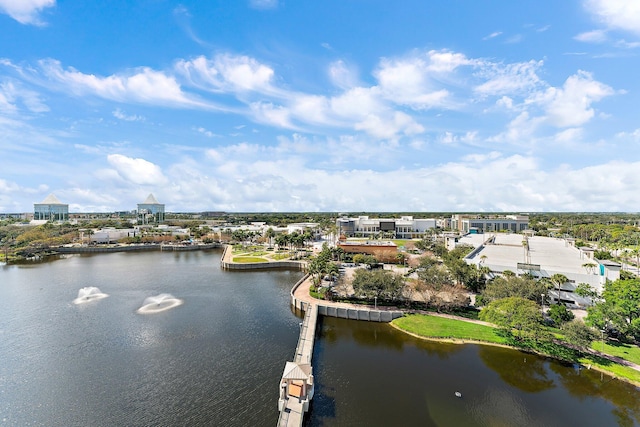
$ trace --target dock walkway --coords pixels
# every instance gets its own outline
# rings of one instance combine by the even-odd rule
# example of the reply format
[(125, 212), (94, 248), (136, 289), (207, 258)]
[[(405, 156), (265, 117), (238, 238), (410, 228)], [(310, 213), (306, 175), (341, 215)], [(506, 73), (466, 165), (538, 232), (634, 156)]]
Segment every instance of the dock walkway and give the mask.
[[(318, 307), (314, 304), (306, 304), (305, 309), (305, 315), (303, 321), (300, 325), (300, 334), (294, 357), (294, 361), (286, 363), (280, 385), (280, 396), (279, 405), (280, 415), (278, 421), (278, 427), (302, 426), (304, 414), (309, 409), (309, 404), (313, 396), (313, 378), (311, 362), (313, 350), (318, 313)], [(303, 391), (298, 394), (297, 390)]]

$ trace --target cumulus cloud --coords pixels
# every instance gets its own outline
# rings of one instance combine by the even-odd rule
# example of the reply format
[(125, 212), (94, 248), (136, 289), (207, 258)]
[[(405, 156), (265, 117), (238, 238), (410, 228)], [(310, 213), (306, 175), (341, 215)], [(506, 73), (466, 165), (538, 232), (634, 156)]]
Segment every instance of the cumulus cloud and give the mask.
[[(469, 156), (462, 160), (429, 167), (380, 171), (368, 169), (334, 170), (318, 168), (307, 164), (294, 157), (264, 156), (261, 160), (249, 162), (235, 162), (222, 173), (211, 175), (190, 164), (176, 165), (169, 171), (172, 184), (187, 193), (180, 191), (180, 206), (187, 206), (195, 210), (215, 209), (235, 211), (385, 211), (402, 208), (413, 211), (592, 211), (633, 210), (640, 178), (637, 173), (640, 162), (611, 162), (574, 169), (566, 166), (543, 170), (537, 158), (520, 155), (504, 156), (494, 151), (485, 155)], [(346, 184), (353, 188), (359, 188), (357, 192), (335, 191)], [(230, 152), (219, 152), (223, 162), (228, 164)], [(487, 197), (487, 189), (491, 189), (492, 194), (500, 194), (501, 198)], [(617, 195), (614, 202), (609, 196), (613, 191)]]
[(587, 11), (593, 15), (600, 22), (611, 28), (619, 29), (640, 35), (640, 2), (632, 0), (584, 0), (584, 6)]
[(542, 95), (542, 102), (546, 105), (545, 109), (549, 123), (557, 127), (564, 127), (581, 126), (590, 120), (596, 114), (591, 105), (600, 100), (615, 93), (611, 87), (595, 80), (591, 74), (580, 70), (578, 73), (569, 77), (565, 82), (562, 88), (557, 88), (551, 87)]
[(383, 59), (379, 67), (374, 74), (378, 81), (380, 90), (384, 97), (397, 104), (409, 105), (414, 108), (421, 109), (443, 105), (448, 97), (448, 91), (444, 89), (437, 90), (432, 87), (428, 78), (428, 69), (443, 70), (455, 66), (445, 58), (441, 58), (435, 63), (429, 64), (421, 58), (415, 57), (405, 59), (393, 60)]
[(121, 178), (127, 182), (140, 185), (154, 185), (165, 184), (167, 180), (159, 166), (142, 158), (133, 158), (118, 154), (112, 154), (107, 156), (107, 160)]
[(0, 0), (0, 12), (7, 14), (20, 23), (25, 24), (42, 25), (39, 14), (44, 9), (55, 6), (56, 0)]

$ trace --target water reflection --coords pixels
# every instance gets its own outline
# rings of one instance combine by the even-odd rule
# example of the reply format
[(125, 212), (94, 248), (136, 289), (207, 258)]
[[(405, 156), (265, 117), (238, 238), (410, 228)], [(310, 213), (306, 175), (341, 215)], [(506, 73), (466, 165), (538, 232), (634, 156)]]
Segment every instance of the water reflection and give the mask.
[[(594, 426), (639, 426), (640, 389), (619, 381), (599, 382), (600, 374), (580, 372), (569, 365), (511, 349), (476, 345), (443, 344), (417, 339), (392, 328), (388, 325), (321, 317), (313, 359), (317, 389), (306, 426), (358, 425), (377, 426), (400, 425), (445, 426), (563, 426), (573, 425)], [(455, 391), (462, 391), (462, 399), (454, 396)]]
[(498, 373), (500, 377), (504, 382), (525, 392), (534, 393), (554, 388), (556, 386), (553, 380), (548, 377), (544, 359), (531, 355), (508, 349), (486, 346), (479, 346), (478, 354), (486, 366)]
[(611, 412), (618, 421), (618, 425), (623, 426), (632, 426), (635, 424), (640, 424), (640, 397), (638, 394), (638, 389), (629, 388), (628, 392), (616, 392), (613, 382), (619, 382), (619, 380), (609, 376), (577, 365), (572, 369), (565, 369), (561, 364), (551, 364), (550, 369), (557, 373), (560, 380), (563, 386), (569, 393), (582, 401), (587, 401), (595, 397), (610, 401), (615, 406)]

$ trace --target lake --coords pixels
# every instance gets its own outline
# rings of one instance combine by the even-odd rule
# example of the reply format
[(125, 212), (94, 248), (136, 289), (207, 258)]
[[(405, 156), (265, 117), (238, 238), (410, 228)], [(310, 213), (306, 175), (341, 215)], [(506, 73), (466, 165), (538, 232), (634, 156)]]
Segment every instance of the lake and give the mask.
[[(276, 424), (278, 383), (285, 363), (295, 352), (300, 319), (289, 308), (289, 291), (303, 273), (284, 270), (247, 272), (222, 271), (219, 266), (221, 251), (121, 253), (66, 257), (41, 263), (0, 267), (0, 426), (146, 426), (150, 425), (229, 426), (272, 426)], [(305, 424), (311, 426), (368, 426), (413, 425), (435, 426), (512, 425), (640, 425), (639, 389), (606, 376), (511, 350), (484, 346), (440, 344), (414, 339), (384, 324), (320, 318), (313, 363), (318, 388)], [(165, 293), (180, 300), (183, 304), (157, 313), (143, 314), (136, 312), (147, 298)], [(110, 297), (74, 305), (80, 288), (94, 286)], [(455, 398), (454, 391), (462, 392), (462, 398)]]

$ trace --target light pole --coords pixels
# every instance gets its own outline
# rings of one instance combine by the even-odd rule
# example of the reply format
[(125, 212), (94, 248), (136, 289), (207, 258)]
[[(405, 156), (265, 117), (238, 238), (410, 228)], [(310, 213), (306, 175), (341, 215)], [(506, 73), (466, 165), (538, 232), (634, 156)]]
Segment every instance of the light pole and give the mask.
[(377, 296), (374, 296), (374, 307), (377, 311)]
[(545, 294), (541, 294), (541, 306), (542, 314), (544, 317), (544, 298)]
[(605, 350), (604, 349), (604, 341), (605, 329), (604, 327), (601, 331), (602, 335), (602, 352), (603, 354)]

